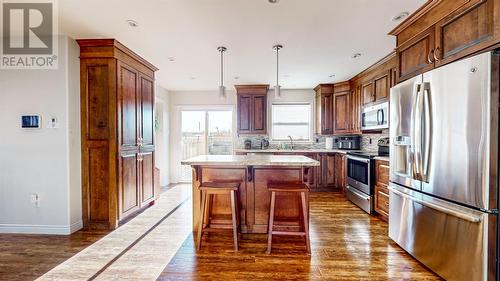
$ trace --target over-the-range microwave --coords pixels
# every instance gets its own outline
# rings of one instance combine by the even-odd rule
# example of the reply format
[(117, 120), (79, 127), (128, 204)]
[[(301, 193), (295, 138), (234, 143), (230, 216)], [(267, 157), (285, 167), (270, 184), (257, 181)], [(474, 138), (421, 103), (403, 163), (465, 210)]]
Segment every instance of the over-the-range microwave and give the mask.
[(385, 102), (376, 105), (368, 106), (362, 108), (361, 115), (362, 124), (361, 129), (364, 130), (376, 130), (385, 129), (389, 128), (389, 102)]

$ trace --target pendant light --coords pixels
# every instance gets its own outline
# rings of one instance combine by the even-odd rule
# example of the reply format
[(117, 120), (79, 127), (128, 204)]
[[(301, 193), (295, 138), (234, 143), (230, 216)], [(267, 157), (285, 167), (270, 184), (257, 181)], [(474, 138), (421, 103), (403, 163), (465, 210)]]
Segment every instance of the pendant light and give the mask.
[(283, 48), (283, 46), (278, 44), (273, 46), (273, 50), (277, 51), (276, 52), (276, 84), (274, 87), (275, 97), (276, 99), (280, 99), (281, 97), (281, 88), (279, 84), (279, 50)]
[(227, 51), (227, 48), (223, 46), (219, 46), (217, 49), (220, 53), (220, 66), (221, 74), (220, 79), (219, 94), (219, 98), (221, 99), (225, 99), (227, 98), (226, 89), (224, 85), (224, 65), (223, 56), (225, 51)]

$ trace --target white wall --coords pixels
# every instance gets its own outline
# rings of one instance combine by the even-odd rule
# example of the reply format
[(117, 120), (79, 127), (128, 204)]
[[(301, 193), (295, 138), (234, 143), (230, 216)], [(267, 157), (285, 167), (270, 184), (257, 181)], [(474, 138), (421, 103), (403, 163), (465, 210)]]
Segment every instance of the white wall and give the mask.
[[(181, 134), (181, 110), (200, 106), (206, 108), (231, 107), (233, 111), (233, 118), (232, 123), (235, 141), (237, 137), (236, 118), (236, 91), (227, 91), (227, 98), (223, 100), (219, 98), (217, 90), (213, 91), (169, 91), (170, 117), (170, 180), (175, 183), (179, 181), (179, 170), (182, 152), (180, 144)], [(268, 116), (271, 116), (270, 109), (271, 103), (276, 101), (283, 102), (310, 102), (313, 106), (313, 117), (314, 115), (314, 98), (315, 92), (311, 89), (305, 90), (282, 90), (282, 97), (278, 101), (274, 97), (274, 91), (270, 90), (268, 96)], [(268, 118), (268, 123), (272, 121)]]
[(170, 153), (169, 148), (169, 126), (170, 128), (169, 119), (169, 98), (167, 90), (158, 85), (156, 85), (155, 93), (156, 99), (155, 117), (158, 123), (158, 126), (155, 131), (155, 144), (156, 148), (155, 159), (155, 164), (160, 170), (160, 186), (167, 186), (170, 182), (170, 172), (169, 157)]
[[(55, 234), (68, 234), (82, 227), (81, 210), (80, 141), (79, 110), (79, 72), (78, 45), (72, 40), (65, 37), (59, 37), (59, 68), (55, 70), (0, 70), (0, 95), (2, 99), (0, 106), (0, 179), (0, 232), (38, 233)], [(42, 118), (42, 128), (29, 130), (20, 128), (20, 118), (21, 114), (40, 114)], [(46, 128), (47, 122), (52, 116), (58, 119), (59, 127), (55, 129)], [(39, 194), (40, 202), (39, 208), (30, 202), (31, 194)]]

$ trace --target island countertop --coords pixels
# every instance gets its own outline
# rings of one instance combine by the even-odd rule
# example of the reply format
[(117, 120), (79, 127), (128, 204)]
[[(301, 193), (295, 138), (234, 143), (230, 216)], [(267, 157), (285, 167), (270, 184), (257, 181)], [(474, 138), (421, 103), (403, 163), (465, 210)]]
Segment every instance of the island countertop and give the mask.
[(319, 161), (310, 158), (305, 156), (297, 155), (201, 155), (181, 161), (181, 165), (188, 165), (195, 166), (199, 165), (206, 166), (222, 166), (220, 165), (229, 166), (283, 166), (306, 167), (318, 166), (320, 165)]

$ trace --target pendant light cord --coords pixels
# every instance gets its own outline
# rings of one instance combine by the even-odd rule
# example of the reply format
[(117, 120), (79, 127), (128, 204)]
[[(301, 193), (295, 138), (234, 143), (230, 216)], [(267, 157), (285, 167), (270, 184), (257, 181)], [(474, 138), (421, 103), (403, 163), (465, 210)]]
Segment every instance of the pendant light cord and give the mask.
[(279, 47), (277, 47), (276, 50), (276, 58), (277, 64), (276, 71), (277, 69), (276, 74), (276, 86), (280, 85), (279, 84)]
[(223, 77), (223, 55), (224, 51), (222, 48), (220, 52), (221, 54), (221, 85), (222, 87), (224, 82)]

